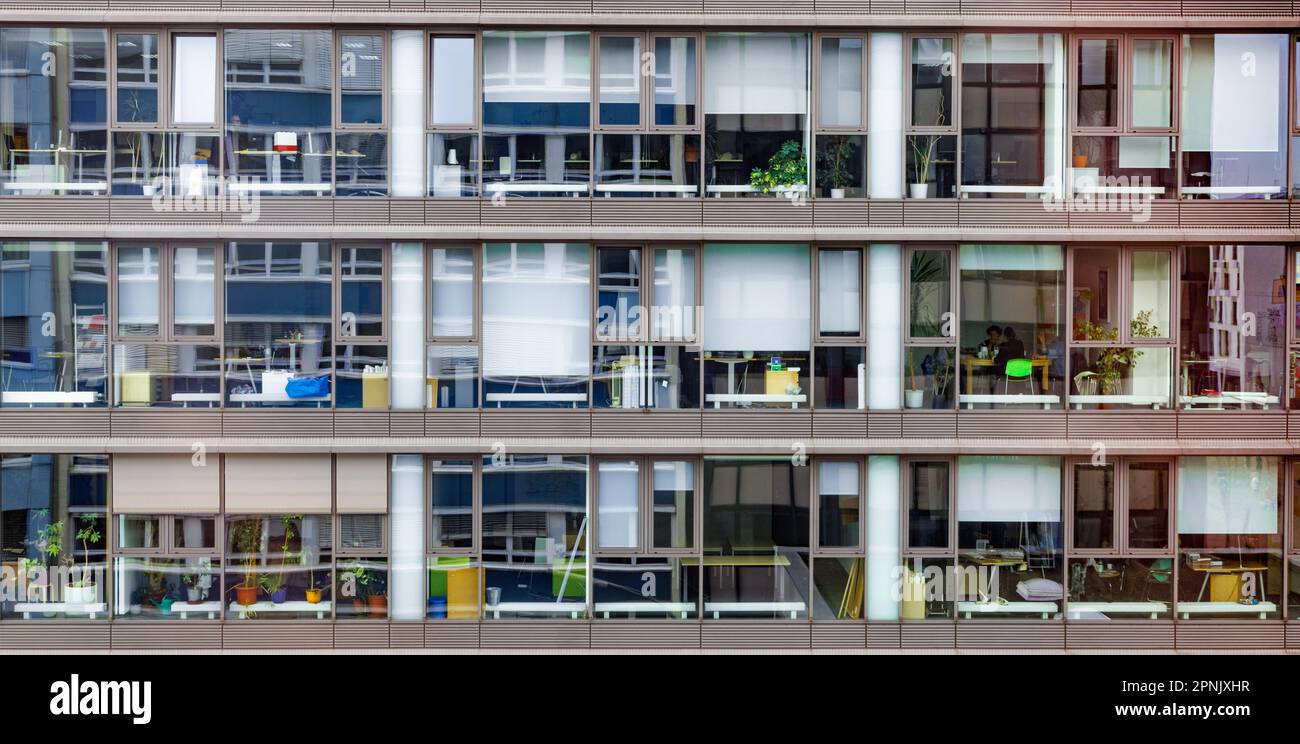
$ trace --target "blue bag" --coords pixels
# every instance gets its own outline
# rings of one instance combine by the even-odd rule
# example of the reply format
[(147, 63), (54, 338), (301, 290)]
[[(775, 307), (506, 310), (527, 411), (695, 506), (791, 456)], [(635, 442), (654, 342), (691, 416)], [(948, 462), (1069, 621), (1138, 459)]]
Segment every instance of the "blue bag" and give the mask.
[(328, 376), (319, 376), (315, 377), (301, 377), (288, 380), (285, 387), (285, 391), (288, 397), (292, 399), (323, 397), (328, 397), (330, 393), (330, 384)]

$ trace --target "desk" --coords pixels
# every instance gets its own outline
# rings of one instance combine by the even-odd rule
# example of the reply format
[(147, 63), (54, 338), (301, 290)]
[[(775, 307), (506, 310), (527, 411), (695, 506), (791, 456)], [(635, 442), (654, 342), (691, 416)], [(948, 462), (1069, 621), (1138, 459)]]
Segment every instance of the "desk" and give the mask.
[(789, 614), (790, 619), (797, 619), (800, 612), (806, 610), (806, 605), (802, 602), (705, 602), (705, 614), (712, 613), (713, 619), (719, 619), (722, 613), (753, 613), (758, 612), (778, 614)]
[(610, 618), (611, 613), (615, 613), (635, 615), (639, 612), (660, 613), (670, 613), (678, 616), (682, 619), (687, 619), (691, 613), (696, 607), (696, 603), (676, 602), (627, 601), (623, 602), (598, 602), (593, 605), (595, 614), (601, 615), (606, 619)]
[(189, 613), (200, 614), (205, 614), (208, 620), (216, 619), (216, 615), (221, 609), (221, 602), (217, 601), (204, 601), (197, 603), (193, 603), (178, 601), (172, 604), (171, 613), (163, 613), (178, 616), (183, 620), (188, 619)]
[(1149, 615), (1150, 619), (1155, 619), (1168, 611), (1168, 607), (1165, 603), (1152, 601), (1130, 602), (1078, 602), (1070, 601), (1067, 606), (1067, 619), (1080, 619), (1081, 614), (1088, 612), (1116, 614)]
[(652, 193), (678, 193), (684, 196), (696, 194), (698, 190), (695, 185), (655, 184), (630, 184), (622, 183), (620, 184), (612, 184), (596, 185), (595, 190), (599, 193), (611, 193), (628, 192), (635, 193), (639, 192)]
[(1271, 602), (1262, 602), (1251, 605), (1245, 605), (1235, 602), (1196, 602), (1180, 602), (1177, 606), (1177, 610), (1185, 621), (1192, 614), (1257, 614), (1259, 619), (1264, 620), (1270, 612), (1277, 612), (1277, 606)]
[(211, 407), (215, 404), (220, 404), (220, 393), (176, 393), (171, 395), (171, 402), (181, 402), (184, 407), (188, 407), (189, 403), (206, 403)]
[[(993, 367), (996, 362), (992, 359), (981, 359), (975, 356), (966, 356), (964, 360), (966, 375), (966, 391), (968, 395), (973, 394), (974, 367)], [(1041, 369), (1041, 375), (1042, 381), (1041, 390), (1046, 391), (1050, 388), (1049, 371), (1051, 360), (1046, 357), (1034, 357), (1030, 359), (1032, 367)]]
[(1232, 563), (1225, 562), (1222, 566), (1213, 566), (1202, 564), (1189, 563), (1188, 567), (1193, 571), (1201, 572), (1205, 574), (1197, 599), (1199, 603), (1204, 597), (1206, 586), (1210, 585), (1210, 602), (1236, 602), (1240, 597), (1240, 574), (1254, 573), (1259, 584), (1262, 599), (1267, 601), (1265, 577), (1262, 575), (1269, 570), (1268, 565)]
[(1050, 410), (1052, 406), (1059, 404), (1061, 398), (1056, 395), (1034, 394), (963, 394), (958, 397), (960, 402), (965, 404), (968, 409), (973, 409), (975, 404), (1028, 404), (1041, 405), (1044, 410)]
[(587, 398), (586, 393), (486, 393), (485, 400), (489, 403), (496, 402), (499, 409), (502, 402), (554, 402), (571, 403), (573, 408), (578, 408), (580, 403), (586, 402)]
[(493, 619), (500, 619), (500, 612), (515, 613), (534, 613), (554, 615), (568, 615), (572, 619), (578, 619), (585, 613), (586, 607), (585, 602), (502, 602), (495, 605), (485, 605), (485, 612)]
[(808, 395), (804, 394), (791, 395), (785, 394), (709, 394), (705, 396), (706, 403), (713, 403), (714, 408), (720, 408), (722, 403), (749, 404), (778, 403), (782, 404), (789, 403), (792, 409), (797, 409), (800, 403), (806, 403)]
[(504, 194), (514, 192), (526, 193), (530, 192), (547, 193), (568, 193), (578, 195), (584, 195), (588, 193), (588, 185), (584, 183), (567, 184), (563, 183), (523, 182), (495, 182), (487, 184), (486, 191), (490, 194)]
[(1284, 192), (1284, 187), (1272, 186), (1184, 186), (1179, 189), (1180, 194), (1187, 195), (1210, 195), (1208, 196), (1263, 194), (1267, 198), (1272, 195), (1280, 195)]
[(965, 615), (965, 619), (971, 619), (973, 614), (1017, 614), (1040, 615), (1042, 619), (1048, 619), (1050, 615), (1057, 613), (1059, 608), (1054, 602), (957, 602), (957, 612)]
[(1006, 194), (1031, 196), (1038, 195), (1045, 195), (1053, 193), (1056, 189), (1050, 186), (993, 185), (962, 185), (957, 188), (961, 198), (968, 198), (968, 194)]
[(38, 404), (77, 404), (85, 406), (96, 402), (97, 394), (92, 391), (73, 391), (69, 392), (53, 391), (6, 391), (0, 394), (0, 401), (7, 403), (26, 404), (30, 406)]
[(72, 615), (86, 615), (90, 619), (95, 619), (98, 615), (106, 612), (107, 607), (106, 603), (32, 602), (24, 602), (14, 604), (14, 611), (21, 613), (24, 619), (30, 619), (32, 612), (51, 613), (62, 613)]
[(1084, 404), (1112, 404), (1150, 406), (1154, 409), (1158, 409), (1169, 404), (1169, 397), (1165, 395), (1140, 395), (1126, 394), (1104, 395), (1076, 395), (1069, 395), (1069, 401), (1077, 410), (1082, 409)]
[[(315, 613), (317, 619), (324, 619), (332, 608), (332, 602), (324, 601), (317, 603), (312, 603), (305, 601), (288, 601), (277, 604), (267, 601), (260, 601), (250, 605), (242, 605), (232, 601), (229, 606), (230, 610), (237, 611), (239, 619), (247, 619), (249, 613)], [(174, 610), (180, 605), (172, 605)]]
[(332, 399), (328, 396), (314, 396), (294, 398), (284, 395), (260, 393), (230, 393), (230, 402), (244, 404), (250, 403), (301, 402), (316, 402), (318, 408), (324, 403)]
[(1225, 401), (1231, 403), (1240, 404), (1243, 408), (1249, 405), (1259, 405), (1266, 411), (1270, 405), (1276, 405), (1280, 402), (1279, 397), (1263, 392), (1224, 391), (1214, 396), (1194, 395), (1180, 396), (1179, 401), (1186, 410), (1198, 405), (1212, 406), (1218, 409), (1223, 409)]

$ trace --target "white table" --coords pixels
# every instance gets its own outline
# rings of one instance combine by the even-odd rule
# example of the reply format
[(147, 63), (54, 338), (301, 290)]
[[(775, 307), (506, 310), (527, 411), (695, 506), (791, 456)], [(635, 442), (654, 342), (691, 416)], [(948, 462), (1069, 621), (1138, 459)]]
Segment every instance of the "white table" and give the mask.
[(561, 183), (557, 184), (538, 182), (495, 182), (487, 185), (486, 190), (489, 194), (518, 192), (561, 193), (586, 194), (589, 188), (588, 184), (571, 183), (573, 184)]
[(691, 185), (661, 184), (634, 184), (621, 183), (617, 184), (605, 184), (594, 186), (597, 193), (651, 192), (656, 193), (674, 193), (694, 195), (698, 192), (697, 186)]
[(1283, 187), (1273, 186), (1206, 186), (1202, 187), (1190, 186), (1184, 186), (1180, 188), (1180, 194), (1195, 195), (1237, 195), (1260, 194), (1268, 195), (1281, 194), (1285, 191)]
[(1046, 186), (992, 185), (962, 185), (958, 187), (958, 194), (963, 198), (967, 198), (968, 194), (1002, 194), (1025, 195), (1044, 195), (1055, 192), (1055, 187)]
[(515, 613), (526, 613), (556, 615), (569, 615), (571, 619), (579, 619), (586, 610), (586, 602), (502, 602), (495, 605), (485, 605), (485, 612), (493, 619), (500, 619), (500, 612)]
[(791, 409), (797, 409), (800, 403), (807, 403), (807, 394), (792, 395), (786, 394), (709, 394), (705, 396), (706, 403), (712, 403), (715, 409), (720, 408), (722, 403), (743, 404), (743, 405), (776, 403), (783, 404), (789, 403)]
[(967, 409), (973, 409), (975, 404), (1040, 404), (1044, 410), (1048, 410), (1054, 405), (1059, 404), (1060, 396), (1048, 394), (961, 394), (959, 398), (960, 402), (966, 404)]
[(170, 613), (163, 613), (178, 616), (183, 620), (188, 619), (189, 614), (205, 614), (207, 619), (216, 619), (217, 614), (221, 611), (222, 605), (220, 601), (204, 601), (197, 603), (190, 603), (187, 601), (177, 601), (172, 604)]
[(704, 608), (705, 613), (712, 613), (713, 619), (719, 619), (722, 613), (732, 614), (747, 613), (772, 613), (789, 614), (790, 619), (797, 619), (800, 612), (806, 610), (806, 605), (802, 602), (706, 602)]
[(1067, 618), (1072, 619), (1079, 619), (1081, 614), (1087, 612), (1115, 614), (1149, 615), (1150, 619), (1157, 619), (1158, 616), (1167, 612), (1168, 608), (1166, 604), (1162, 602), (1147, 601), (1137, 602), (1078, 602), (1070, 601), (1067, 606)]
[[(715, 197), (719, 197), (723, 194), (730, 193), (760, 193), (750, 184), (724, 185), (706, 185), (706, 193), (711, 194)], [(795, 185), (787, 187), (774, 188), (770, 193), (787, 198), (792, 198), (796, 194), (806, 193), (809, 188), (805, 185)]]
[(1263, 392), (1225, 391), (1216, 396), (1204, 396), (1200, 395), (1180, 396), (1179, 401), (1187, 410), (1195, 406), (1211, 406), (1222, 409), (1225, 402), (1243, 405), (1259, 405), (1266, 411), (1270, 405), (1279, 405), (1279, 397)]
[(227, 183), (227, 189), (235, 193), (245, 192), (266, 193), (287, 193), (303, 191), (313, 191), (320, 195), (330, 191), (332, 187), (330, 183), (260, 182), (246, 182), (232, 181)]
[(1082, 408), (1084, 404), (1116, 404), (1145, 406), (1149, 405), (1154, 409), (1169, 406), (1169, 395), (1151, 395), (1119, 394), (1117, 395), (1069, 395), (1069, 401), (1077, 410)]
[(83, 405), (93, 404), (97, 398), (97, 393), (90, 391), (5, 391), (0, 396), (0, 401), (7, 404), (11, 403), (32, 405), (41, 404), (63, 404), (67, 403)]
[(972, 602), (957, 602), (957, 611), (964, 614), (966, 619), (970, 619), (973, 614), (1039, 614), (1043, 620), (1058, 612), (1058, 604), (1051, 602)]
[(577, 408), (579, 404), (586, 401), (587, 397), (585, 393), (486, 393), (485, 400), (489, 403), (496, 402), (499, 409), (502, 402), (511, 403), (534, 402), (552, 402), (571, 403), (573, 408)]
[(87, 191), (96, 192), (107, 191), (107, 182), (68, 183), (60, 182), (7, 182), (2, 185), (4, 189), (12, 191), (50, 191), (54, 190), (71, 191)]
[(315, 396), (295, 398), (284, 395), (261, 393), (231, 393), (230, 398), (232, 403), (239, 403), (244, 404), (262, 402), (274, 402), (278, 403), (291, 402), (316, 402), (318, 408), (323, 403), (331, 401), (329, 396)]
[(1271, 602), (1261, 602), (1257, 604), (1245, 605), (1235, 602), (1178, 602), (1176, 611), (1181, 614), (1184, 620), (1188, 619), (1191, 614), (1257, 614), (1260, 620), (1266, 619), (1268, 614), (1277, 611), (1277, 606)]
[(210, 408), (212, 404), (220, 404), (220, 393), (176, 393), (171, 395), (171, 401), (183, 403), (187, 408), (189, 403), (208, 403)]
[(51, 602), (47, 603), (35, 602), (15, 603), (13, 611), (21, 613), (24, 619), (30, 619), (32, 612), (49, 613), (57, 613), (81, 615), (87, 615), (89, 619), (95, 619), (98, 615), (106, 612), (107, 607), (106, 603), (83, 603)]
[(1076, 186), (1075, 193), (1082, 194), (1125, 194), (1159, 196), (1166, 193), (1165, 187), (1157, 186), (1088, 186), (1080, 187)]
[(678, 615), (683, 619), (687, 619), (696, 606), (695, 603), (675, 602), (660, 602), (625, 601), (621, 602), (604, 602), (594, 603), (594, 612), (608, 619), (612, 613), (636, 615), (638, 613), (669, 613)]
[[(333, 602), (325, 601), (314, 603), (303, 601), (288, 601), (278, 604), (267, 601), (260, 601), (250, 605), (244, 605), (234, 602), (230, 602), (230, 610), (238, 612), (239, 619), (246, 619), (249, 613), (315, 613), (317, 619), (324, 619), (331, 610)], [(177, 605), (173, 605), (174, 612)]]

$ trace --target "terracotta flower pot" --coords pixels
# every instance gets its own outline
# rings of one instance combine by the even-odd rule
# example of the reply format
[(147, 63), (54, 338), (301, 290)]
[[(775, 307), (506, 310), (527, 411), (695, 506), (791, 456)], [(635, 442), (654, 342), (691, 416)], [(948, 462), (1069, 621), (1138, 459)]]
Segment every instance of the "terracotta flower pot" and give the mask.
[(367, 602), (369, 607), (369, 611), (372, 616), (386, 616), (387, 612), (387, 600), (386, 596), (380, 595), (372, 595), (367, 598)]
[(1088, 165), (1088, 157), (1085, 155), (1073, 155), (1073, 168), (1086, 168)]
[(235, 587), (236, 600), (237, 604), (248, 606), (255, 604), (257, 600), (258, 587), (241, 584)]

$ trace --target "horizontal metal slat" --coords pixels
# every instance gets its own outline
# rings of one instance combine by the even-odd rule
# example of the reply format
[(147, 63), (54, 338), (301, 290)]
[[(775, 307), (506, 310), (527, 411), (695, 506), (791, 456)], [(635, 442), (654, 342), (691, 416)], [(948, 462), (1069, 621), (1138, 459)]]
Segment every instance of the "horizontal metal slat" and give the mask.
[(615, 621), (595, 621), (591, 624), (590, 647), (595, 649), (700, 649), (701, 641), (700, 623), (693, 621), (666, 621), (657, 622)]
[(333, 435), (333, 417), (330, 409), (303, 410), (283, 409), (251, 410), (227, 410), (223, 412), (223, 435), (227, 437), (288, 437), (292, 436), (307, 437), (328, 437)]
[(813, 411), (812, 431), (814, 436), (845, 437), (864, 437), (868, 435), (868, 417), (865, 411), (859, 410), (831, 411)]
[(333, 647), (333, 628), (329, 622), (307, 623), (260, 619), (227, 622), (223, 626), (223, 647), (242, 649), (328, 649)]
[(440, 409), (426, 412), (423, 416), (423, 435), (428, 436), (437, 436), (441, 437), (456, 436), (478, 436), (480, 432), (480, 414), (478, 410), (462, 410)]
[(1284, 439), (1287, 434), (1287, 416), (1285, 411), (1212, 411), (1182, 410), (1177, 415), (1177, 437), (1183, 438), (1221, 439), (1225, 438)]
[(591, 415), (591, 436), (598, 437), (652, 436), (659, 437), (699, 437), (701, 433), (701, 413), (697, 411), (671, 411), (644, 409), (627, 411), (594, 410)]
[(0, 650), (26, 650), (59, 649), (97, 650), (110, 648), (110, 630), (108, 621), (92, 623), (78, 623), (48, 622), (37, 620), (19, 622), (15, 621), (0, 623)]
[(663, 225), (700, 226), (703, 221), (703, 209), (700, 199), (668, 199), (595, 198), (592, 202), (591, 220), (594, 225)]
[(1129, 622), (1121, 621), (1075, 621), (1066, 623), (1066, 647), (1073, 649), (1119, 650), (1124, 649), (1173, 649), (1175, 642), (1173, 623), (1168, 621)]
[(878, 622), (867, 622), (866, 627), (866, 634), (865, 641), (868, 649), (896, 649), (901, 647), (901, 634), (900, 623)]
[(1065, 209), (1053, 207), (1047, 200), (1029, 199), (1014, 200), (994, 199), (963, 199), (959, 201), (958, 211), (960, 224), (964, 226), (1024, 226), (1037, 228), (1064, 227), (1068, 225), (1068, 217)]
[(141, 622), (119, 621), (111, 624), (111, 646), (115, 649), (166, 650), (217, 649), (222, 647), (222, 626), (217, 622), (175, 620), (168, 622)]
[(1172, 438), (1177, 435), (1177, 417), (1174, 411), (1082, 411), (1072, 410), (1067, 413), (1068, 437), (1101, 439), (1118, 438), (1140, 438), (1145, 439)]
[(864, 200), (831, 200), (819, 199), (813, 201), (814, 223), (819, 226), (866, 226), (869, 222), (869, 215), (868, 202)]
[(951, 199), (916, 199), (903, 201), (903, 224), (910, 226), (918, 226), (957, 225), (959, 221), (959, 209), (957, 200)]
[(1263, 227), (1284, 228), (1290, 225), (1290, 205), (1285, 199), (1271, 200), (1251, 200), (1231, 201), (1209, 200), (1184, 200), (1179, 202), (1179, 220), (1182, 227), (1237, 229), (1248, 227)]
[(900, 624), (900, 647), (904, 649), (952, 649), (956, 647), (956, 632), (955, 625), (952, 621), (932, 620), (915, 622), (904, 622)]
[(110, 415), (107, 409), (80, 410), (64, 409), (5, 408), (0, 410), (0, 436), (64, 437), (71, 436), (85, 437), (108, 436), (110, 432)]
[(333, 647), (343, 649), (364, 649), (389, 648), (389, 628), (387, 622), (377, 619), (368, 621), (364, 620), (351, 622), (338, 622), (334, 624)]
[(410, 649), (423, 648), (425, 632), (424, 623), (416, 621), (397, 621), (389, 624), (389, 646), (393, 648)]
[(1065, 629), (1063, 623), (1054, 621), (1003, 622), (990, 620), (978, 620), (956, 623), (956, 648), (1039, 649), (1063, 649), (1065, 645)]
[(489, 409), (482, 412), (480, 419), (480, 431), (483, 436), (536, 437), (590, 437), (590, 415), (587, 409), (565, 410), (561, 409), (547, 410), (529, 410)]
[[(423, 411), (391, 411), (389, 415), (389, 432), (391, 436), (402, 437), (419, 437), (425, 435), (425, 427), (424, 423), (425, 415)], [(477, 435), (477, 415), (474, 419), (473, 435)]]
[(333, 417), (333, 432), (335, 436), (346, 436), (381, 437), (389, 435), (389, 413), (385, 411), (361, 411), (335, 410)]
[(424, 648), (463, 649), (479, 648), (480, 640), (480, 624), (476, 622), (466, 622), (444, 621), (425, 624), (424, 629)]
[(1281, 622), (1260, 621), (1246, 622), (1222, 622), (1206, 620), (1198, 621), (1177, 622), (1175, 630), (1176, 647), (1180, 649), (1280, 649), (1285, 647), (1285, 629)]
[(962, 437), (992, 437), (1064, 438), (1068, 432), (1065, 411), (1019, 411), (1015, 410), (993, 411), (975, 411), (959, 411), (957, 417), (958, 435)]
[(831, 623), (813, 623), (811, 627), (811, 646), (815, 649), (861, 649), (866, 647), (866, 625), (860, 622), (846, 621)]
[(718, 410), (706, 409), (703, 414), (703, 435), (707, 437), (810, 437), (812, 433), (812, 414), (806, 410), (793, 411), (769, 410)]
[(218, 409), (146, 410), (114, 409), (109, 416), (111, 435), (117, 437), (190, 437), (213, 438), (222, 436), (222, 414)]
[(955, 437), (957, 433), (957, 412), (949, 410), (938, 410), (932, 411), (915, 410), (904, 412), (901, 417), (901, 436), (908, 437)]
[(513, 649), (523, 648), (536, 649), (585, 649), (590, 647), (590, 623), (583, 621), (562, 622), (528, 621), (515, 622), (510, 621), (484, 622), (480, 627), (480, 648)]
[(797, 201), (779, 197), (755, 198), (710, 198), (703, 201), (703, 225), (711, 226), (738, 225), (742, 226), (799, 227), (811, 226), (813, 222), (813, 208), (809, 200)]
[(707, 621), (702, 623), (701, 646), (707, 649), (805, 649), (811, 648), (811, 631), (809, 623), (756, 622), (715, 622)]
[(589, 226), (591, 222), (591, 200), (584, 198), (508, 198), (498, 202), (484, 201), (480, 206), (479, 221), (484, 225), (514, 225), (534, 227), (561, 226)]

